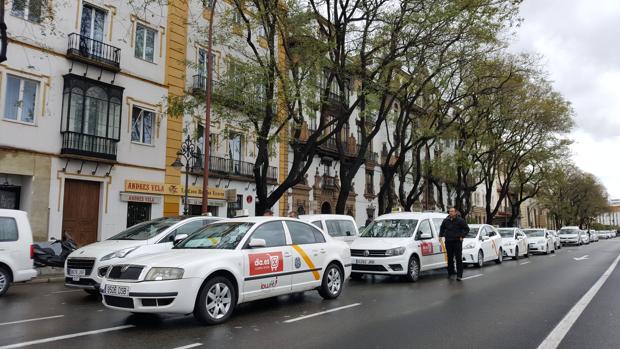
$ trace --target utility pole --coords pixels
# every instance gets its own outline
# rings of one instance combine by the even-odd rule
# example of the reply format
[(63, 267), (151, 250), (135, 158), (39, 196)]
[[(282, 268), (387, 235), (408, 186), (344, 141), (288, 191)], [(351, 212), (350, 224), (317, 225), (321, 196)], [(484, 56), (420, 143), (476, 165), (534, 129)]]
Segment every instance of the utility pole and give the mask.
[(207, 77), (205, 103), (205, 115), (204, 140), (204, 160), (202, 202), (202, 213), (204, 214), (208, 213), (208, 207), (209, 189), (208, 185), (209, 179), (210, 142), (210, 130), (211, 110), (213, 70), (212, 49), (213, 37), (214, 15), (215, 13), (217, 0), (211, 0), (211, 9), (209, 21), (208, 32), (207, 57)]

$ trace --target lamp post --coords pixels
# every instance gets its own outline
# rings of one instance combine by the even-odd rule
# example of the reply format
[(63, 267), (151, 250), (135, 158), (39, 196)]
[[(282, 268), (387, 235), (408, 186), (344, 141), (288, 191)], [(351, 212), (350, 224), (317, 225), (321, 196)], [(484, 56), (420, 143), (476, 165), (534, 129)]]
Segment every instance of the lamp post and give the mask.
[[(185, 169), (185, 176), (184, 199), (184, 206), (183, 215), (187, 215), (189, 206), (188, 205), (189, 177), (190, 165), (192, 161), (195, 166), (197, 157), (200, 154), (196, 151), (197, 149), (196, 144), (191, 140), (189, 134), (181, 145), (181, 149), (177, 153), (177, 157), (171, 166), (180, 171), (184, 165)], [(182, 156), (185, 160), (185, 166), (181, 160)], [(205, 204), (203, 201), (203, 207)]]

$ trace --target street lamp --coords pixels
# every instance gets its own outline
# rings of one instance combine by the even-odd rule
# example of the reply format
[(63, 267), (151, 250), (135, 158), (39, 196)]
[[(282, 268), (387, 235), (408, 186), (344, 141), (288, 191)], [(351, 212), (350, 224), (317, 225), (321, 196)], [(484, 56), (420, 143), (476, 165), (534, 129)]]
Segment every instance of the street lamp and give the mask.
[[(177, 156), (174, 162), (170, 165), (174, 168), (179, 171), (185, 166), (185, 177), (184, 198), (184, 206), (183, 215), (187, 215), (189, 211), (188, 201), (189, 183), (189, 172), (191, 167), (196, 165), (196, 160), (198, 155), (197, 148), (196, 144), (191, 140), (189, 134), (181, 145), (181, 149), (177, 152)], [(184, 166), (181, 160), (182, 156), (185, 160), (185, 164)]]

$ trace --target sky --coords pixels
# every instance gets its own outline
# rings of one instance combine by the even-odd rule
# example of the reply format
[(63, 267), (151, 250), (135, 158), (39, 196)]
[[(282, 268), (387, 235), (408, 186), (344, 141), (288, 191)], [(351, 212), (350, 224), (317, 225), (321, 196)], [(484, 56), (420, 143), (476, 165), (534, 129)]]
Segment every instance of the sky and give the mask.
[(511, 45), (513, 51), (526, 52), (542, 56), (542, 61), (556, 89), (560, 92), (571, 102), (575, 112), (575, 127), (570, 137), (575, 141), (571, 148), (573, 160), (582, 170), (596, 175), (606, 187), (610, 198), (620, 199), (620, 102), (620, 4), (620, 0), (525, 0), (521, 7), (522, 25), (516, 31), (516, 35)]

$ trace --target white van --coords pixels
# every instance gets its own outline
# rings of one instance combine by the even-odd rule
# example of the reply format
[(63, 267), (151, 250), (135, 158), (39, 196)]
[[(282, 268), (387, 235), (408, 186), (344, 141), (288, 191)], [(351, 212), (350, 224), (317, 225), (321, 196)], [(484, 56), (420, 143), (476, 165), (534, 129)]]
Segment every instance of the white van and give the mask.
[(11, 283), (27, 281), (37, 276), (37, 272), (33, 266), (33, 261), (31, 257), (31, 248), (33, 241), (32, 232), (26, 212), (17, 210), (0, 209), (0, 296), (6, 293)]
[(305, 222), (313, 224), (336, 239), (346, 242), (350, 245), (359, 235), (359, 231), (353, 218), (347, 215), (327, 214), (317, 214), (315, 215), (302, 215), (298, 218)]

